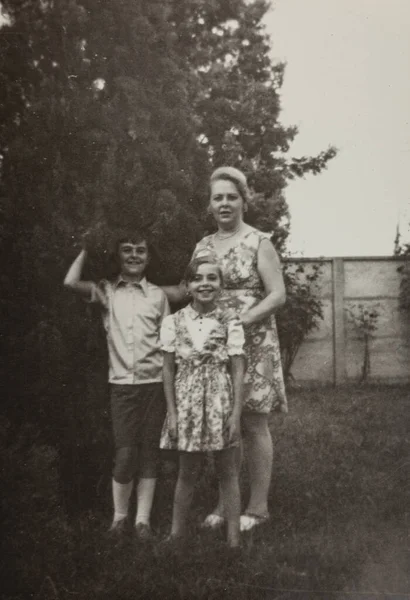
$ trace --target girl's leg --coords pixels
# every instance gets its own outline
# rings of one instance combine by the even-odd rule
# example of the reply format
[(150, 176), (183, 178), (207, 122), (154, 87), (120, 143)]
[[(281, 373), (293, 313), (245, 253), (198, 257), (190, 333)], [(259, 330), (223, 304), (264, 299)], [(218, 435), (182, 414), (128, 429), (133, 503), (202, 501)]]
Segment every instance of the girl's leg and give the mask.
[(268, 414), (245, 412), (242, 415), (242, 423), (250, 485), (250, 496), (247, 513), (263, 517), (268, 514), (268, 497), (271, 479), (273, 458), (273, 449), (272, 440), (268, 424)]
[(198, 468), (202, 460), (202, 454), (196, 453), (180, 452), (179, 457), (179, 472), (174, 497), (172, 525), (171, 536), (180, 537), (185, 536), (186, 532), (188, 514), (192, 501), (194, 488), (198, 472)]
[(223, 502), (227, 529), (227, 538), (228, 544), (232, 547), (239, 547), (240, 539), (239, 521), (240, 517), (240, 494), (238, 476), (237, 459), (237, 449), (233, 448), (229, 448), (215, 453), (215, 465), (219, 479)]
[[(219, 490), (218, 503), (216, 507), (211, 514), (206, 518), (205, 525), (213, 526), (213, 516), (219, 517), (222, 519), (224, 519), (226, 515), (225, 514), (223, 496), (222, 490), (219, 484)], [(242, 459), (242, 440), (240, 443), (240, 447), (232, 449), (234, 453), (234, 456), (237, 473), (239, 474), (241, 469)]]
[(129, 501), (133, 486), (133, 479), (137, 465), (137, 447), (124, 447), (116, 450), (114, 471), (113, 472), (113, 496), (114, 510), (113, 525), (121, 521), (127, 517)]

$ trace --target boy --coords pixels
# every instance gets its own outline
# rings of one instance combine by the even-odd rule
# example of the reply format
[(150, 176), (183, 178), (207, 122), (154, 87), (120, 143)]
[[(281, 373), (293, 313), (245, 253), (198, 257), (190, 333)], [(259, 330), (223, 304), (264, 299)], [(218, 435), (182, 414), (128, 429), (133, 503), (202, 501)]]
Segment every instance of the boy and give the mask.
[(148, 237), (141, 232), (120, 235), (116, 247), (116, 256), (119, 262), (119, 275), (113, 280), (104, 279), (97, 286), (94, 282), (80, 280), (87, 251), (83, 249), (71, 266), (63, 282), (66, 287), (82, 295), (91, 302), (99, 303), (103, 313), (103, 321), (107, 336), (111, 411), (115, 446), (115, 461), (112, 484), (114, 511), (110, 532), (121, 533), (127, 528), (128, 505), (133, 486), (133, 480), (138, 468), (139, 478), (137, 489), (137, 510), (135, 528), (139, 539), (149, 539), (152, 535), (150, 524), (150, 516), (155, 489), (160, 435), (166, 412), (162, 381), (162, 357), (159, 341), (159, 331), (163, 318), (169, 314), (169, 306), (164, 291), (147, 281), (144, 275), (149, 259)]

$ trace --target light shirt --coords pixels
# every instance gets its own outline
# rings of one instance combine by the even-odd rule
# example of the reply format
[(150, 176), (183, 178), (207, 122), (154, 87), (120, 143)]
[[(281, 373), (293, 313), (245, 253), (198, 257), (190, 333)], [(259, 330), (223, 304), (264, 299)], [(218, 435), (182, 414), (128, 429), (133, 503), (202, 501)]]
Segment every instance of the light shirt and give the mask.
[[(164, 292), (159, 287), (152, 284), (144, 278), (138, 283), (127, 282), (120, 276), (113, 282), (103, 279), (98, 286), (99, 290), (104, 294), (105, 304), (103, 311), (103, 323), (106, 330), (109, 360), (109, 382), (116, 384), (139, 384), (161, 382), (163, 361), (160, 345), (159, 334), (162, 321), (170, 312), (168, 302)], [(98, 299), (95, 286), (90, 300), (95, 303)]]
[[(200, 353), (203, 349), (205, 343), (213, 329), (219, 324), (215, 316), (215, 311), (203, 314), (198, 313), (190, 304), (180, 311), (183, 312), (186, 326), (192, 342), (193, 347)], [(226, 348), (229, 356), (245, 354), (243, 349), (245, 341), (243, 328), (238, 319), (234, 318), (228, 321)], [(176, 338), (176, 331), (174, 317), (171, 315), (164, 319), (161, 329), (161, 342), (162, 350), (169, 352), (175, 352)], [(179, 353), (183, 356), (189, 356), (190, 349), (179, 343)]]

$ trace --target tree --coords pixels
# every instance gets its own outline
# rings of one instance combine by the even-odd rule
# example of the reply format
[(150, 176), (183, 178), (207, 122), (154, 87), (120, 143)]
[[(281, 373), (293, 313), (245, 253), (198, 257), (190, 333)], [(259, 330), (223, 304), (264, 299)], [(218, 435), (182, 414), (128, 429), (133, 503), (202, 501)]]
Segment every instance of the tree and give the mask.
[[(297, 133), (297, 127), (284, 127), (279, 121), (281, 105), (280, 94), (285, 68), (283, 64), (274, 64), (270, 58), (271, 42), (264, 29), (262, 21), (270, 3), (265, 0), (249, 2), (242, 0), (175, 0), (172, 4), (171, 20), (177, 34), (177, 52), (189, 67), (191, 76), (190, 97), (197, 116), (197, 134), (200, 145), (206, 152), (213, 167), (225, 164), (236, 166), (244, 171), (254, 192), (250, 210), (247, 217), (249, 222), (265, 232), (272, 232), (272, 240), (280, 253), (285, 256), (290, 219), (285, 196), (286, 187), (289, 181), (307, 174), (319, 174), (336, 154), (335, 147), (330, 147), (315, 157), (289, 157), (290, 146)], [(287, 304), (278, 312), (278, 326), (286, 378), (291, 377), (291, 367), (303, 340), (311, 329), (316, 328), (322, 317), (321, 303), (314, 293), (321, 272), (317, 267), (305, 274), (302, 265), (295, 274), (285, 262), (284, 272), (287, 289)], [(209, 222), (206, 229), (211, 230), (213, 225)]]
[[(165, 0), (3, 0), (2, 6), (9, 19), (0, 34), (0, 204), (4, 225), (0, 230), (0, 248), (9, 258), (1, 276), (9, 295), (2, 297), (2, 324), (3, 376), (10, 393), (8, 408), (16, 419), (35, 421), (48, 439), (59, 445), (67, 461), (100, 461), (101, 447), (106, 447), (106, 418), (102, 408), (104, 392), (103, 344), (96, 314), (65, 295), (61, 283), (67, 266), (78, 250), (80, 234), (89, 229), (90, 270), (95, 278), (102, 272), (111, 243), (111, 232), (124, 225), (149, 226), (161, 257), (154, 276), (159, 283), (178, 281), (196, 241), (205, 231), (206, 184), (211, 168), (226, 162), (245, 170), (255, 193), (249, 219), (264, 231), (271, 231), (278, 250), (284, 253), (290, 223), (284, 193), (288, 180), (322, 170), (335, 152), (332, 147), (316, 157), (287, 158), (297, 128), (285, 128), (279, 123), (280, 97), (284, 66), (272, 64), (269, 54), (270, 46), (261, 22), (269, 4), (260, 0)], [(72, 438), (80, 440), (76, 452), (72, 453)], [(100, 444), (98, 453), (90, 451), (89, 444)], [(297, 285), (293, 297), (297, 301)]]
[(284, 191), (289, 180), (311, 173), (318, 174), (337, 153), (332, 146), (315, 157), (288, 158), (290, 146), (297, 133), (297, 127), (284, 127), (279, 120), (281, 106), (280, 93), (284, 75), (285, 64), (274, 64), (270, 57), (271, 41), (265, 31), (262, 20), (271, 3), (265, 0), (248, 1), (244, 0), (173, 0), (171, 18), (177, 34), (177, 52), (188, 65), (191, 75), (190, 98), (197, 116), (197, 134), (200, 145), (206, 152), (213, 167), (229, 164), (244, 170), (255, 193), (255, 203), (252, 217), (254, 224), (266, 231), (274, 231), (274, 241), (279, 250), (284, 251), (289, 219), (288, 208), (284, 198)]
[[(173, 52), (173, 31), (167, 22), (167, 5), (158, 1), (73, 1), (15, 0), (2, 3), (11, 20), (0, 35), (0, 79), (2, 94), (0, 104), (1, 206), (6, 226), (0, 231), (3, 255), (9, 257), (2, 276), (10, 297), (3, 299), (2, 341), (4, 345), (6, 388), (11, 390), (8, 405), (15, 422), (28, 419), (38, 424), (48, 440), (61, 446), (62, 463), (83, 461), (85, 454), (92, 458), (88, 442), (105, 443), (103, 410), (105, 369), (97, 367), (104, 347), (96, 314), (90, 309), (75, 310), (76, 303), (61, 289), (64, 272), (77, 251), (81, 234), (92, 225), (89, 267), (98, 278), (110, 239), (109, 232), (121, 226), (150, 226), (155, 240), (161, 241), (162, 259), (156, 276), (160, 281), (180, 277), (198, 235), (198, 219), (190, 207), (207, 174), (207, 156), (196, 143), (194, 115), (189, 104), (186, 76)], [(73, 439), (79, 440), (78, 448), (72, 452)]]
[[(401, 275), (400, 290), (400, 307), (404, 310), (410, 311), (410, 243), (401, 243), (401, 237), (398, 230), (395, 240), (394, 254), (396, 257), (404, 259), (404, 264), (398, 267), (398, 271)], [(410, 229), (410, 223), (409, 225), (409, 231)]]

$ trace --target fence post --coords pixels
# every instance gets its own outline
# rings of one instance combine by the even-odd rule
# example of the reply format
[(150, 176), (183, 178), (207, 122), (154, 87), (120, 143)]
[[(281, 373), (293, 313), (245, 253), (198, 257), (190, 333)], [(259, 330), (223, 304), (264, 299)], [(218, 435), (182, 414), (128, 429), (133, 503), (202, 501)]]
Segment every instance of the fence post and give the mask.
[(345, 350), (344, 312), (344, 262), (343, 258), (334, 258), (332, 267), (333, 275), (333, 334), (334, 374), (334, 385), (337, 385), (345, 381), (346, 377)]

